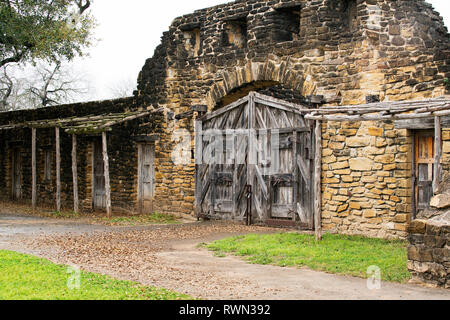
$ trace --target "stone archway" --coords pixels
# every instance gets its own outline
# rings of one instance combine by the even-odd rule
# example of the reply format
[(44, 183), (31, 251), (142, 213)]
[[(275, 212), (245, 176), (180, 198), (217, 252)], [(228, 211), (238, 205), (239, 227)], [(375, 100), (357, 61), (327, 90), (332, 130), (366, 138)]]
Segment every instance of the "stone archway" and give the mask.
[(311, 76), (295, 69), (293, 65), (288, 59), (278, 61), (268, 60), (265, 62), (253, 62), (249, 61), (245, 66), (239, 66), (229, 71), (223, 71), (222, 80), (216, 82), (209, 89), (206, 99), (208, 110), (212, 111), (219, 106), (224, 105), (230, 102), (229, 98), (233, 99), (245, 96), (249, 91), (255, 91), (254, 88), (265, 88), (279, 84), (294, 91), (299, 93), (304, 96), (311, 95), (316, 93), (317, 87)]

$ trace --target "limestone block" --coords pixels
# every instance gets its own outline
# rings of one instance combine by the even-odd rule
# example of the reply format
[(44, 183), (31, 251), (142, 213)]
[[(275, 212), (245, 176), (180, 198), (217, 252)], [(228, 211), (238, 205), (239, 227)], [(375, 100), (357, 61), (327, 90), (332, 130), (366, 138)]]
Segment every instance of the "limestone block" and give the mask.
[(442, 209), (450, 207), (450, 195), (444, 194), (440, 194), (436, 196), (435, 196), (431, 199), (430, 206), (435, 208)]

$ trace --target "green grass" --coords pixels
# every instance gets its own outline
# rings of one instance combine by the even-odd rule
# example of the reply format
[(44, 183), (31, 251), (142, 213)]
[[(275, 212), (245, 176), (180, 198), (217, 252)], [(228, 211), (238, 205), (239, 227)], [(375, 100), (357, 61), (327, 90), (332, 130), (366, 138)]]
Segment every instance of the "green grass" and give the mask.
[(149, 215), (126, 216), (116, 217), (112, 217), (111, 219), (105, 218), (101, 218), (101, 222), (112, 225), (121, 226), (125, 225), (130, 226), (136, 225), (157, 224), (175, 224), (180, 223), (179, 219), (172, 215), (166, 214), (154, 213)]
[(110, 277), (81, 271), (80, 289), (76, 289), (70, 290), (67, 285), (72, 274), (67, 273), (69, 267), (62, 265), (56, 265), (46, 260), (27, 255), (17, 253), (9, 251), (0, 251), (0, 300), (168, 300), (191, 299), (189, 296), (158, 288), (144, 286), (128, 281), (122, 281), (114, 279)]
[(269, 264), (283, 266), (307, 267), (311, 269), (332, 273), (367, 278), (367, 271), (370, 266), (377, 266), (381, 269), (382, 280), (404, 283), (411, 278), (407, 268), (407, 242), (400, 240), (387, 240), (366, 238), (357, 236), (349, 236), (326, 234), (321, 242), (316, 242), (314, 236), (295, 233), (282, 233), (280, 234), (258, 235), (254, 234), (224, 239), (205, 245), (209, 249), (214, 251), (216, 256), (220, 256), (226, 253), (245, 257), (247, 261), (256, 264)]

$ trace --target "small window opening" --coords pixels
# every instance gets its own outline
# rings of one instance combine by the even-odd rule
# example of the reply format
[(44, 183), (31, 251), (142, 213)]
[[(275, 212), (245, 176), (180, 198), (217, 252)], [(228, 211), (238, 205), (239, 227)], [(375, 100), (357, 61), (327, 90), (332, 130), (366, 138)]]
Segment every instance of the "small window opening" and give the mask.
[(223, 42), (223, 46), (232, 46), (236, 48), (242, 48), (246, 47), (247, 43), (247, 18), (242, 18), (240, 19), (226, 21), (224, 25)]
[(195, 29), (183, 31), (183, 34), (184, 48), (189, 58), (199, 57), (201, 47), (200, 34), (200, 30), (199, 28), (195, 28)]
[(291, 41), (300, 39), (301, 23), (301, 9), (300, 5), (295, 7), (281, 8), (276, 9), (277, 14), (274, 22), (275, 26), (274, 27), (275, 29), (274, 40), (278, 42)]
[(345, 17), (345, 24), (346, 28), (350, 31), (352, 31), (356, 30), (358, 26), (358, 22), (357, 17), (357, 15), (358, 17), (356, 0), (343, 0), (342, 7), (342, 12), (344, 13)]

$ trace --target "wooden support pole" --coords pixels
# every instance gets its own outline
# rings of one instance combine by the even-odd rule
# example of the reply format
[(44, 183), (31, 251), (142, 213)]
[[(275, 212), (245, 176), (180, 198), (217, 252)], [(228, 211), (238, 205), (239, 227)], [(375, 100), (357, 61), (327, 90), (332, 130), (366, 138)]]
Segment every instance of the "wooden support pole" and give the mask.
[(72, 137), (72, 165), (73, 181), (74, 211), (75, 213), (79, 213), (79, 203), (78, 188), (78, 184), (77, 163), (77, 138), (75, 134), (73, 134)]
[(322, 214), (321, 209), (321, 204), (322, 200), (321, 193), (321, 175), (322, 153), (322, 134), (321, 121), (316, 121), (315, 128), (315, 146), (314, 185), (314, 215), (315, 229), (316, 241), (322, 240), (322, 229), (321, 218)]
[(411, 214), (412, 212), (411, 220), (415, 220), (416, 219), (417, 211), (417, 193), (416, 189), (417, 185), (416, 159), (417, 155), (416, 146), (416, 137), (414, 133), (412, 135), (412, 184), (411, 191), (412, 197)]
[(56, 127), (55, 129), (56, 159), (56, 208), (57, 212), (61, 212), (61, 165), (60, 144), (60, 131), (59, 127)]
[(107, 149), (107, 137), (106, 132), (102, 132), (102, 140), (103, 156), (104, 166), (105, 188), (106, 205), (107, 217), (111, 218), (112, 211), (111, 208), (111, 190), (110, 185), (109, 164), (109, 159)]
[(36, 210), (37, 206), (37, 183), (36, 152), (36, 128), (32, 128), (32, 207), (33, 211)]
[(441, 160), (442, 138), (442, 134), (440, 117), (435, 117), (435, 160), (434, 167), (433, 188), (433, 192), (435, 195), (439, 193), (439, 189), (441, 170)]

